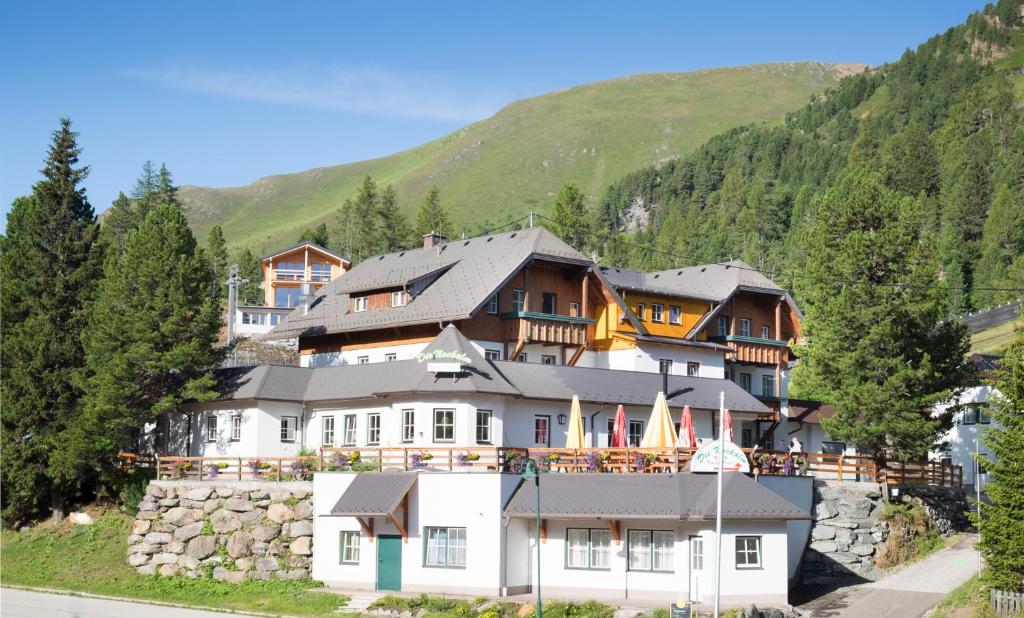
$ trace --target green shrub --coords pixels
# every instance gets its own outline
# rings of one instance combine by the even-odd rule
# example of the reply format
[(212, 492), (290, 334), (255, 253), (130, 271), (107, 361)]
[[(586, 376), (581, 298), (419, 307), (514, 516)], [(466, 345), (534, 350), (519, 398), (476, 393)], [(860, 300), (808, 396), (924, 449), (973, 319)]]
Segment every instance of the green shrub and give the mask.
[(129, 515), (134, 516), (138, 513), (138, 504), (143, 500), (149, 481), (149, 470), (137, 469), (128, 474), (123, 484), (120, 489), (118, 497), (121, 511)]
[(915, 502), (886, 504), (879, 518), (889, 524), (888, 537), (876, 556), (875, 564), (880, 567), (887, 568), (905, 563), (928, 554), (943, 546), (943, 540), (922, 506)]
[(615, 608), (596, 601), (587, 601), (582, 603), (554, 601), (543, 604), (543, 618), (612, 618), (615, 612)]

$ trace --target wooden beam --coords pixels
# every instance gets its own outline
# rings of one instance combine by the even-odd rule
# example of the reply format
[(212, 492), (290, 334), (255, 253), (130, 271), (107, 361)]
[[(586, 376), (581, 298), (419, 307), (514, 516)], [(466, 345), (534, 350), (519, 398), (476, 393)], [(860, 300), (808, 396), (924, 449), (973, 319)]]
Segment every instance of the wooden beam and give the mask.
[(363, 531), (367, 536), (370, 542), (372, 543), (375, 537), (374, 534), (374, 528), (373, 519), (369, 518), (365, 519), (361, 517), (356, 517), (356, 519)]
[(621, 545), (620, 531), (619, 522), (618, 520), (609, 519), (605, 521), (611, 533), (613, 539), (616, 545)]
[(546, 543), (547, 539), (547, 519), (541, 519), (540, 535), (542, 543)]
[[(401, 505), (403, 514), (402, 515), (402, 519), (403, 529), (408, 530), (408, 491), (403, 497)], [(407, 536), (405, 536), (403, 541), (407, 543)]]
[(582, 354), (585, 350), (586, 346), (581, 344), (572, 355), (569, 360), (566, 364), (569, 366), (574, 366), (579, 359)]
[(582, 289), (581, 291), (582, 295), (580, 307), (580, 315), (577, 317), (589, 318), (589, 273), (584, 273), (582, 283)]
[(388, 518), (398, 531), (401, 535), (404, 543), (408, 543), (408, 536), (406, 528), (397, 518), (394, 513), (388, 514)]
[(524, 337), (520, 337), (516, 342), (512, 352), (507, 360), (512, 361), (516, 361), (519, 354), (526, 345), (526, 340)]

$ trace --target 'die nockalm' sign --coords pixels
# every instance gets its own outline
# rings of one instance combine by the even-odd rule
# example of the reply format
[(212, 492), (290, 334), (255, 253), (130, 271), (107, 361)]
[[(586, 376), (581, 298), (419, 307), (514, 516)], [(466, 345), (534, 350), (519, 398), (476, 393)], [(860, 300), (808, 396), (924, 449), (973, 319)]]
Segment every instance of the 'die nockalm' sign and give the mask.
[[(718, 468), (720, 448), (722, 441), (716, 440), (703, 445), (696, 451), (691, 460), (690, 467), (690, 472), (717, 472)], [(731, 441), (724, 441), (724, 457), (723, 470), (750, 473), (749, 462), (741, 448)]]
[(421, 363), (427, 361), (441, 360), (442, 361), (456, 361), (462, 364), (471, 364), (472, 360), (467, 354), (453, 351), (438, 350), (434, 350), (430, 352), (422, 352), (416, 355), (416, 360)]

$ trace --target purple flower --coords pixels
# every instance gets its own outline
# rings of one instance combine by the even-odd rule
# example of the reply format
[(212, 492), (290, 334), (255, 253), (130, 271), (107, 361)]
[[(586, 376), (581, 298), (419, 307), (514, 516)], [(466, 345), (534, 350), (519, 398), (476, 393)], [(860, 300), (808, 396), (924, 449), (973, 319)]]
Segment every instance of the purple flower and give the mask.
[(587, 468), (588, 472), (599, 472), (601, 468), (601, 462), (598, 453), (595, 451), (591, 451), (586, 454)]

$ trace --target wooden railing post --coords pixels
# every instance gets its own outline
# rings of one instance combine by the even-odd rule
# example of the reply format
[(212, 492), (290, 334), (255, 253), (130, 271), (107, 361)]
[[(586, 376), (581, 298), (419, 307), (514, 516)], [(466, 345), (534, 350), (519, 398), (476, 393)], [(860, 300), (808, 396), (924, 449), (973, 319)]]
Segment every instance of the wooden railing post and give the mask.
[(378, 447), (377, 451), (378, 457), (377, 456), (378, 462), (378, 471), (382, 471), (383, 469), (383, 448)]
[(448, 465), (449, 471), (453, 471), (453, 449), (449, 448), (448, 451)]
[(203, 468), (204, 466), (204, 459), (200, 457), (199, 461), (198, 472), (199, 479), (200, 481), (204, 480)]
[(318, 452), (317, 471), (322, 473), (323, 469), (323, 447), (321, 447)]
[(837, 465), (837, 478), (840, 482), (843, 480), (843, 460), (844, 458), (842, 454), (840, 454)]
[(277, 458), (277, 482), (281, 482), (282, 480), (282, 473), (283, 475), (282, 466), (282, 458), (278, 457), (280, 458)]

